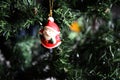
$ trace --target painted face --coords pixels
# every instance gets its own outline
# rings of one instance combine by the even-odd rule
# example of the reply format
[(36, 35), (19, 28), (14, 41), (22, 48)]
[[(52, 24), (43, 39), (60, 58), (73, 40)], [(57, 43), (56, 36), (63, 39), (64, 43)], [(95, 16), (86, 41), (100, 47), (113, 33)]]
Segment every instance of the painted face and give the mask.
[(45, 26), (43, 33), (46, 40), (49, 40), (57, 35), (55, 33), (52, 29), (46, 27)]

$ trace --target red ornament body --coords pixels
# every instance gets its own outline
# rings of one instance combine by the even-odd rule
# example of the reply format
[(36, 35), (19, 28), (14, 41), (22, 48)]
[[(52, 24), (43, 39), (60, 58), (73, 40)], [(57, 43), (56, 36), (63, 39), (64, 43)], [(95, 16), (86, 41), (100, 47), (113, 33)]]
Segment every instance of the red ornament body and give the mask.
[(41, 43), (45, 48), (51, 49), (57, 47), (61, 44), (60, 34), (60, 30), (56, 23), (54, 23), (54, 19), (51, 17), (49, 17), (48, 20), (48, 22), (44, 28), (45, 29), (42, 29), (39, 31)]

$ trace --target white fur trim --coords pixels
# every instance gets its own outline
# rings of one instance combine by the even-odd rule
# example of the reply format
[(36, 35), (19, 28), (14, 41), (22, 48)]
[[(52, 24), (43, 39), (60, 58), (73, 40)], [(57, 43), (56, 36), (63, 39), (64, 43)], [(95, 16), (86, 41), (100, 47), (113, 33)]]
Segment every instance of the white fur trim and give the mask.
[(57, 34), (61, 33), (60, 32), (59, 30), (59, 32), (48, 26), (44, 26), (52, 30)]
[(49, 17), (48, 20), (51, 20), (49, 21), (54, 22), (54, 18), (53, 17)]

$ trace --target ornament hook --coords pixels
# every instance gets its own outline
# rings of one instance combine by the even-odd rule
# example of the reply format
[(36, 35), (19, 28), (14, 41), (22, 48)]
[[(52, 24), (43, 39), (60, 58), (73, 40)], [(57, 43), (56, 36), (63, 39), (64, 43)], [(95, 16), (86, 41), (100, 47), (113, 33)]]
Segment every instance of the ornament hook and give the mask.
[(52, 17), (52, 13), (53, 7), (53, 0), (49, 0), (49, 2), (50, 12), (48, 16), (51, 17)]

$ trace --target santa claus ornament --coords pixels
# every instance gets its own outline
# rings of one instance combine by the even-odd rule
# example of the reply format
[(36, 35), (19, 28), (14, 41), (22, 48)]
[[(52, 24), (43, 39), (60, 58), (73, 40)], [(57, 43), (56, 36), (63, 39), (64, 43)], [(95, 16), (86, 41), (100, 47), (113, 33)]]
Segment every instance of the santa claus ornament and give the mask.
[[(52, 16), (52, 9), (53, 3), (50, 7), (50, 12), (49, 16), (48, 21), (44, 28), (39, 31), (41, 43), (45, 48), (51, 49), (57, 47), (61, 44), (60, 35), (60, 30), (58, 26), (54, 21), (54, 18)], [(48, 0), (51, 2), (53, 1)]]

